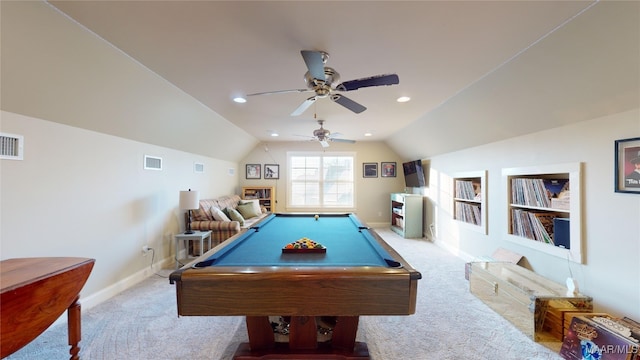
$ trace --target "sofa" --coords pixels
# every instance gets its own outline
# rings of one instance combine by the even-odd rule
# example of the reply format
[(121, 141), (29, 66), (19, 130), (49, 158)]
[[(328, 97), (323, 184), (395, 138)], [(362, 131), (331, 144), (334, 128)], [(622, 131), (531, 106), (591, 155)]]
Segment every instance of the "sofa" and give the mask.
[[(193, 230), (206, 231), (211, 231), (211, 241), (212, 247), (217, 245), (229, 238), (247, 229), (268, 215), (266, 209), (260, 205), (258, 200), (242, 200), (239, 195), (227, 195), (212, 199), (205, 199), (199, 200), (199, 209), (192, 211), (192, 216), (191, 227)], [(191, 255), (199, 253), (199, 244), (195, 242), (189, 242), (194, 245), (188, 250)], [(206, 245), (204, 251), (209, 250)]]

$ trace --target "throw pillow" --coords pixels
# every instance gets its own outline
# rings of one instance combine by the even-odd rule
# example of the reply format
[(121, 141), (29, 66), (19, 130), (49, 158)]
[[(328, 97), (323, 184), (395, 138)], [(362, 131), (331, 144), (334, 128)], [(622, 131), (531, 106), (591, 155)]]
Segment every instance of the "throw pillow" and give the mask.
[(255, 210), (253, 204), (242, 204), (237, 206), (236, 210), (242, 215), (244, 219), (248, 219), (259, 216), (260, 212)]
[(244, 226), (244, 219), (240, 213), (236, 210), (232, 208), (226, 208), (228, 214), (232, 221), (238, 221), (240, 224), (240, 226)]
[(231, 221), (229, 218), (222, 210), (212, 206), (210, 210), (214, 220), (221, 221)]
[(240, 200), (239, 204), (242, 205), (247, 204), (251, 204), (255, 210), (255, 213), (260, 214), (261, 210), (260, 208), (260, 204), (258, 199), (253, 199), (251, 200)]

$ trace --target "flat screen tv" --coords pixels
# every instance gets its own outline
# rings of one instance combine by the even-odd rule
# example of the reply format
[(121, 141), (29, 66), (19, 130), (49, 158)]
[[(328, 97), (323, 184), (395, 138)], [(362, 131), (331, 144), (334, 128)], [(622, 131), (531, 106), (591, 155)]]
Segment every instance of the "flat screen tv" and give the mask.
[(426, 186), (426, 182), (421, 160), (413, 160), (415, 161), (404, 162), (403, 167), (405, 182), (406, 187), (422, 187)]

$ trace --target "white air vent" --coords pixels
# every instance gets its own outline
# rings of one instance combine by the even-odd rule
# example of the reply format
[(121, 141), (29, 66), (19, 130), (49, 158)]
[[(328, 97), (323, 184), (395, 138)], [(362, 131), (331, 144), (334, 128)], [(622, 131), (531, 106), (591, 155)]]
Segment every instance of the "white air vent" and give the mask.
[(162, 159), (163, 158), (146, 155), (144, 157), (144, 169), (147, 170), (162, 170)]
[(204, 173), (204, 164), (202, 163), (194, 163), (194, 172), (197, 173)]
[(0, 159), (23, 160), (23, 155), (24, 137), (20, 135), (9, 134), (7, 133), (0, 133)]

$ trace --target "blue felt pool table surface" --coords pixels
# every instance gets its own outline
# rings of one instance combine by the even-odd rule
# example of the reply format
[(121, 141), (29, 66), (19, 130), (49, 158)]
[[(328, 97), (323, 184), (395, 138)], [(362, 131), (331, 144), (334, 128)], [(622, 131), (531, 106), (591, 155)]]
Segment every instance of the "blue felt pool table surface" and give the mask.
[[(318, 219), (312, 214), (271, 214), (262, 221), (204, 260), (198, 263), (195, 267), (216, 266), (349, 266), (396, 267), (401, 266), (379, 243), (372, 234), (372, 230), (362, 224), (354, 214), (318, 214)], [(326, 249), (326, 253), (283, 253), (282, 249), (288, 244), (305, 237), (323, 245)]]

